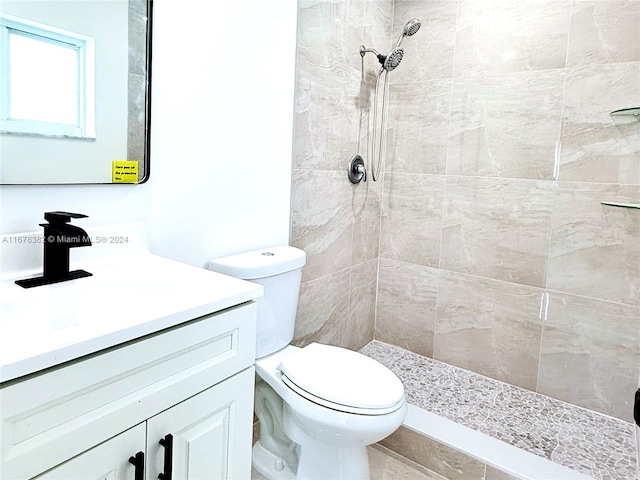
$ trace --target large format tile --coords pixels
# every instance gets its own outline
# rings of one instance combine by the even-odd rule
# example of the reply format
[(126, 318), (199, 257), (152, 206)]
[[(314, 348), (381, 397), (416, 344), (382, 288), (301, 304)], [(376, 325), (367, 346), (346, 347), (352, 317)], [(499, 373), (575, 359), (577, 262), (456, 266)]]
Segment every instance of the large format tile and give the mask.
[(297, 59), (296, 92), (294, 120), (294, 133), (293, 158), (294, 168), (303, 169), (330, 169), (344, 171), (350, 157), (356, 152), (360, 114), (361, 77), (358, 71), (346, 66), (306, 48), (299, 48)]
[(368, 451), (370, 467), (371, 480), (446, 480), (448, 479), (414, 462), (409, 461), (400, 455), (377, 444), (368, 447)]
[(389, 124), (387, 144), (385, 172), (440, 174), (445, 173), (451, 90), (451, 80), (443, 80), (427, 81), (420, 83), (391, 84), (389, 98)]
[(536, 0), (524, 2), (517, 0), (461, 0), (459, 4), (456, 38), (454, 71), (456, 76), (466, 76), (534, 70), (556, 69), (565, 67), (570, 18), (571, 0)]
[(438, 280), (438, 274), (436, 269), (419, 265), (380, 258), (379, 263), (378, 286), (378, 300), (375, 333), (376, 338), (428, 356), (432, 356)]
[(380, 444), (418, 464), (450, 480), (479, 480), (483, 479), (485, 467), (483, 463), (468, 456), (454, 449), (401, 426), (395, 433), (380, 442)]
[(318, 342), (348, 348), (349, 332), (349, 304), (350, 269), (346, 269), (308, 282), (304, 282), (301, 286), (299, 297), (293, 345), (304, 346), (312, 342)]
[(448, 270), (533, 286), (544, 287), (549, 243), (550, 220), (553, 207), (553, 184), (549, 181), (518, 180), (447, 176), (447, 181), (442, 236), (442, 249), (440, 267)]
[(354, 68), (359, 68), (359, 46), (362, 42), (365, 0), (300, 0), (298, 11), (298, 46), (315, 52), (329, 59)]
[(552, 219), (552, 231), (547, 283), (549, 289), (640, 306), (640, 211), (601, 205), (601, 201), (640, 203), (640, 187), (582, 183), (561, 183), (556, 196), (556, 203)]
[(565, 401), (632, 422), (633, 400), (640, 372), (640, 308), (581, 297), (551, 292), (547, 318), (545, 322), (540, 361), (539, 392)]
[(567, 62), (569, 66), (627, 62), (640, 60), (640, 42), (638, 38), (638, 31), (640, 23), (640, 2), (636, 0), (574, 0), (572, 9), (568, 56)]
[[(381, 209), (382, 181), (374, 182), (372, 181), (369, 173), (367, 181), (352, 186), (352, 201), (351, 206), (353, 213), (353, 230), (352, 265), (377, 259), (379, 252), (380, 222)], [(346, 170), (343, 174), (346, 182)]]
[[(410, 462), (393, 452), (376, 444), (371, 446), (367, 447), (368, 452), (370, 476), (371, 480), (447, 480), (447, 479), (417, 464)], [(252, 468), (251, 476), (251, 480), (269, 480)], [(493, 480), (497, 480), (496, 476)]]
[(614, 110), (632, 107), (640, 105), (640, 62), (570, 68), (567, 72), (563, 113), (562, 134), (562, 148), (559, 179), (566, 181), (577, 181), (640, 184), (640, 131), (638, 122), (632, 122), (622, 125), (614, 121), (610, 114)]
[(398, 39), (407, 21), (418, 17), (422, 25), (419, 31), (412, 36), (403, 38), (402, 46), (404, 50), (404, 57), (399, 67), (391, 73), (391, 82), (421, 82), (432, 79), (450, 78), (452, 74), (455, 33), (457, 0), (395, 0), (394, 5), (393, 46)]
[(354, 265), (351, 270), (350, 287), (350, 313), (348, 329), (348, 348), (355, 350), (360, 349), (374, 338), (376, 303), (377, 277), (377, 259), (373, 259), (365, 263)]
[(294, 170), (292, 181), (292, 211), (291, 244), (307, 252), (307, 262), (303, 272), (303, 282), (349, 268), (352, 260), (353, 213), (352, 208), (352, 187), (346, 178), (344, 172), (324, 171), (308, 171)]
[(442, 214), (444, 191), (444, 176), (413, 174), (386, 173), (384, 177), (384, 187), (380, 242), (380, 255), (386, 258), (424, 265), (437, 267), (440, 250), (440, 227), (442, 220)]
[(454, 82), (446, 168), (447, 174), (456, 174), (514, 178), (553, 179), (556, 145), (559, 136), (564, 78), (564, 69), (541, 72), (526, 72), (459, 79)]
[(542, 290), (538, 288), (454, 273), (440, 270), (433, 358), (466, 369), (531, 390), (536, 390), (542, 323), (540, 309)]
[[(384, 54), (387, 54), (386, 50), (391, 45), (392, 39), (392, 21), (394, 5), (393, 0), (362, 0), (364, 3), (364, 29), (361, 44), (369, 48), (373, 48)], [(364, 57), (364, 69), (367, 74), (374, 75), (380, 70), (380, 62), (370, 53)], [(361, 56), (359, 54), (359, 45), (356, 56), (359, 63), (357, 69), (362, 70)]]

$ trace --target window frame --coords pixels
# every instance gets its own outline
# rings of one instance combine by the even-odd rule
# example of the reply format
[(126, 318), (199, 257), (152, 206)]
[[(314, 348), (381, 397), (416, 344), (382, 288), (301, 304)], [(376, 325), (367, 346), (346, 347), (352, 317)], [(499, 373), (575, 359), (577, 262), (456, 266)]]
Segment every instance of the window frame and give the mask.
[[(95, 110), (95, 40), (91, 37), (18, 17), (0, 13), (0, 52), (2, 60), (0, 79), (0, 133), (31, 135), (54, 137), (68, 137), (84, 139), (96, 139)], [(32, 38), (55, 45), (65, 44), (70, 45), (78, 51), (77, 73), (78, 85), (78, 97), (76, 105), (78, 112), (78, 125), (73, 125), (51, 122), (20, 119), (14, 119), (9, 116), (11, 99), (10, 72), (10, 48), (9, 37), (12, 33)]]

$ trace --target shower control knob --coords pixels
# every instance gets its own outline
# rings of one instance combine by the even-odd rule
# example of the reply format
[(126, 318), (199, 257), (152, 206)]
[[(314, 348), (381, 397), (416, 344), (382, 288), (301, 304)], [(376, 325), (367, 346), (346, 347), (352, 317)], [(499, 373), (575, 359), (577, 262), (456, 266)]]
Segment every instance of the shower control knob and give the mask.
[(348, 172), (348, 177), (352, 184), (357, 184), (361, 181), (366, 181), (366, 170), (363, 158), (359, 155), (354, 155), (349, 161), (347, 170)]

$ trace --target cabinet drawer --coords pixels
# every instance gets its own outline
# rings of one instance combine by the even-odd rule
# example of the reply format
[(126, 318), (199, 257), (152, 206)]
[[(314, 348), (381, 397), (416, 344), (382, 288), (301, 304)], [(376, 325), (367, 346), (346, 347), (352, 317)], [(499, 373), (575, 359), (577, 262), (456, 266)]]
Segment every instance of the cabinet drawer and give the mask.
[(0, 470), (0, 478), (29, 478), (68, 459), (207, 388), (253, 364), (255, 357), (255, 336), (256, 304), (250, 303), (197, 319), (178, 326), (78, 360), (0, 388), (1, 441), (2, 463)]

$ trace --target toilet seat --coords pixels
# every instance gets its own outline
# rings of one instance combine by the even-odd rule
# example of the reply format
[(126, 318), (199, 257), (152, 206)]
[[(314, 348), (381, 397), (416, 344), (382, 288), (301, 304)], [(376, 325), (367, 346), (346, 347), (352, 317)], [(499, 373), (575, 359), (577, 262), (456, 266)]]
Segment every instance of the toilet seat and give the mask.
[(278, 368), (282, 374), (282, 381), (295, 392), (313, 402), (332, 409), (344, 412), (367, 415), (382, 415), (395, 411), (405, 403), (403, 385), (396, 375), (379, 362), (357, 352), (334, 346), (313, 343), (280, 360)]

